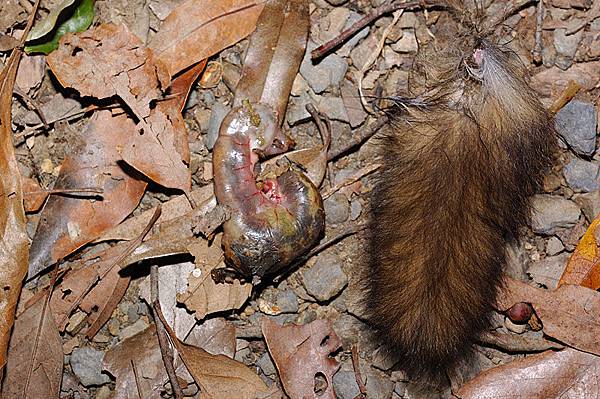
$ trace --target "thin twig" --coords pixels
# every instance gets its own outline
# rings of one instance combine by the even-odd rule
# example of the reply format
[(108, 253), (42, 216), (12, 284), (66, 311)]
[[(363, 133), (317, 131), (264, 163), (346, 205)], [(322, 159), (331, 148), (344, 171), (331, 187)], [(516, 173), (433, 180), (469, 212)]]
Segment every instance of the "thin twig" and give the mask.
[(94, 194), (101, 195), (105, 192), (102, 188), (98, 187), (85, 187), (83, 188), (61, 189), (35, 190), (36, 191), (23, 192), (23, 196), (31, 196), (45, 194), (49, 195), (54, 194)]
[(377, 19), (386, 14), (402, 9), (413, 9), (423, 7), (435, 7), (444, 6), (445, 4), (439, 1), (427, 0), (418, 0), (414, 1), (403, 2), (397, 1), (390, 4), (384, 5), (374, 9), (364, 17), (342, 32), (335, 38), (323, 44), (315, 49), (311, 52), (311, 60), (317, 60), (329, 54), (331, 51), (340, 46), (365, 27)]
[(48, 124), (44, 113), (41, 108), (41, 107), (37, 101), (24, 92), (19, 88), (15, 86), (13, 89), (13, 93), (19, 96), (29, 105), (35, 110), (43, 124), (44, 128), (48, 129), (49, 125)]
[(353, 369), (354, 369), (355, 379), (359, 388), (360, 393), (354, 398), (357, 399), (366, 398), (367, 392), (366, 388), (361, 375), (359, 358), (358, 353), (358, 344), (356, 344), (351, 346), (351, 354)]
[(542, 27), (544, 16), (544, 0), (538, 0), (536, 11), (536, 19), (535, 38), (535, 42), (534, 47), (532, 51), (532, 56), (534, 63), (539, 64), (542, 62)]
[(322, 195), (323, 200), (327, 199), (336, 192), (342, 188), (351, 184), (357, 181), (363, 177), (373, 172), (378, 169), (383, 165), (376, 163), (374, 164), (370, 164), (362, 168), (361, 168), (343, 181), (331, 187), (323, 192)]
[(139, 376), (136, 365), (135, 364), (132, 358), (130, 361), (132, 368), (136, 385), (137, 391), (139, 398), (140, 399), (144, 399), (143, 396), (143, 394), (140, 385), (140, 381)]
[(575, 80), (570, 80), (567, 85), (567, 86), (556, 100), (552, 104), (548, 109), (548, 111), (554, 114), (564, 107), (569, 101), (574, 98), (581, 88), (578, 82), (574, 81)]
[(389, 121), (389, 118), (386, 116), (382, 116), (373, 123), (366, 128), (359, 130), (357, 136), (345, 142), (344, 146), (334, 151), (329, 151), (327, 159), (329, 161), (336, 159), (367, 140), (371, 137)]
[(183, 393), (179, 385), (173, 364), (174, 359), (173, 355), (173, 351), (169, 343), (166, 328), (166, 320), (162, 317), (162, 312), (160, 308), (160, 303), (158, 299), (158, 265), (151, 265), (151, 295), (153, 315), (157, 329), (157, 334), (161, 353), (166, 370), (172, 387), (173, 393), (176, 399), (183, 398)]

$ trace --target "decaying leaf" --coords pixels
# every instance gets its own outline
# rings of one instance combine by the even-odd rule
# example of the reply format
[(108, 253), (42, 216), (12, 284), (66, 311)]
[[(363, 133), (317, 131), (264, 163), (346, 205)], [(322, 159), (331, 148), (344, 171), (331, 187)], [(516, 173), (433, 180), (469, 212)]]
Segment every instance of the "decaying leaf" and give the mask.
[(600, 347), (598, 343), (598, 333), (600, 329), (600, 293), (585, 287), (570, 285), (564, 285), (553, 291), (535, 288), (523, 282), (509, 278), (507, 278), (505, 288), (498, 302), (497, 309), (504, 310), (508, 309), (516, 303), (522, 302), (531, 303), (543, 324), (543, 330), (546, 335), (554, 338), (570, 346), (580, 350), (600, 355)]
[(140, 393), (144, 399), (158, 399), (162, 397), (161, 392), (167, 376), (159, 348), (155, 325), (153, 325), (145, 330), (125, 340), (108, 350), (103, 360), (103, 368), (116, 378), (116, 382), (113, 399), (139, 398)]
[(85, 308), (89, 311), (94, 308), (102, 309), (102, 305), (111, 297), (107, 294), (106, 287), (99, 289), (94, 289), (99, 281), (110, 274), (109, 280), (111, 285), (115, 283), (118, 277), (118, 268), (111, 273), (110, 270), (116, 260), (123, 251), (122, 246), (117, 245), (109, 248), (95, 255), (90, 259), (84, 259), (74, 266), (75, 270), (69, 272), (64, 278), (62, 282), (54, 291), (51, 300), (50, 305), (60, 331), (64, 330), (67, 324), (71, 313), (78, 308), (85, 299), (86, 303)]
[[(154, 213), (154, 208), (145, 211), (134, 217), (128, 219), (122, 223), (103, 234), (97, 241), (122, 240), (133, 240), (151, 219)], [(157, 222), (157, 226), (166, 222), (185, 215), (192, 211), (190, 204), (185, 195), (179, 195), (162, 204), (162, 213)], [(212, 185), (207, 185), (192, 191), (189, 195), (193, 199), (197, 206), (196, 211), (201, 214), (207, 213), (216, 206)]]
[(455, 395), (463, 399), (513, 399), (517, 398), (538, 399), (590, 398), (596, 397), (600, 389), (600, 357), (568, 348), (557, 352), (550, 351), (520, 359), (511, 362), (485, 371), (464, 385)]
[(48, 193), (42, 190), (38, 183), (34, 180), (23, 176), (21, 180), (24, 200), (24, 208), (26, 212), (34, 212), (40, 209), (43, 205), (45, 201), (48, 196)]
[(236, 342), (235, 327), (223, 318), (213, 318), (205, 320), (198, 326), (193, 329), (185, 340), (185, 342), (202, 348), (211, 354), (216, 355), (222, 354), (233, 359), (236, 347)]
[(186, 308), (194, 312), (196, 319), (201, 320), (208, 314), (221, 311), (240, 308), (247, 301), (252, 289), (252, 285), (248, 283), (241, 284), (237, 279), (232, 283), (216, 283), (211, 276), (211, 271), (218, 267), (223, 267), (221, 244), (221, 235), (218, 235), (210, 247), (207, 241), (199, 239), (189, 247), (190, 253), (194, 256), (197, 267), (190, 275), (188, 279), (188, 288), (185, 293), (176, 295), (178, 302), (185, 304)]
[(598, 216), (590, 225), (571, 256), (559, 281), (559, 286), (566, 284), (580, 285), (595, 290), (600, 289), (600, 254), (598, 248), (598, 243), (595, 237), (600, 237), (598, 228), (600, 225), (600, 216)]
[(160, 102), (155, 108), (151, 108), (152, 104), (162, 96), (162, 89), (167, 87), (170, 79), (164, 66), (142, 42), (123, 25), (103, 24), (95, 28), (77, 35), (69, 34), (62, 39), (60, 48), (48, 57), (48, 64), (63, 86), (76, 88), (81, 94), (101, 98), (118, 96), (126, 103), (138, 120), (138, 134), (131, 134), (122, 147), (121, 156), (127, 163), (159, 184), (168, 187), (189, 191), (191, 184), (191, 175), (184, 161), (187, 154), (187, 148), (183, 147), (183, 138), (187, 137), (186, 127), (181, 118), (180, 111), (171, 102)]
[(49, 67), (64, 87), (71, 87), (79, 91), (82, 95), (95, 97), (101, 99), (117, 95), (129, 106), (138, 119), (143, 120), (150, 115), (150, 103), (161, 96), (160, 88), (168, 85), (169, 79), (163, 65), (154, 58), (152, 51), (144, 47), (142, 42), (123, 25), (102, 24), (92, 29), (78, 34), (68, 34), (63, 37), (59, 49), (46, 57)]
[(33, 240), (30, 253), (29, 278), (33, 277), (44, 269), (97, 237), (124, 219), (137, 205), (144, 192), (146, 183), (125, 172), (118, 163), (120, 156), (117, 149), (132, 135), (136, 134), (134, 122), (125, 115), (112, 116), (110, 111), (100, 111), (93, 115), (85, 131), (80, 135), (81, 143), (73, 143), (73, 155), (69, 156), (63, 163), (55, 188), (99, 187), (103, 189), (102, 201), (64, 196), (51, 196), (45, 206)]
[[(241, 399), (253, 399), (265, 397), (271, 394), (273, 390), (269, 389), (257, 374), (242, 363), (224, 355), (213, 355), (201, 348), (181, 342), (167, 323), (165, 327), (173, 343), (186, 367), (200, 388), (202, 393), (206, 397), (216, 399), (228, 399), (233, 397)], [(165, 322), (161, 311), (158, 316)]]
[[(19, 61), (22, 51), (16, 47), (0, 72), (0, 280), (3, 288), (0, 295), (0, 369), (6, 362), (6, 355), (16, 307), (21, 290), (22, 281), (27, 272), (29, 242), (26, 230), (26, 223), (21, 185), (21, 176), (15, 156), (13, 144), (11, 105), (14, 86)], [(33, 14), (28, 23), (29, 28), (33, 20)]]
[(2, 398), (36, 398), (43, 399), (59, 397), (63, 365), (63, 351), (62, 342), (53, 317), (47, 305), (46, 296), (41, 296), (36, 302), (17, 317), (8, 352), (8, 362), (6, 366), (6, 374), (2, 388)]
[[(291, 399), (326, 398), (335, 398), (332, 379), (334, 374), (338, 371), (340, 364), (330, 356), (341, 348), (341, 341), (333, 330), (331, 322), (326, 320), (317, 320), (305, 325), (298, 325), (280, 326), (265, 316), (262, 321), (262, 330), (270, 353), (276, 365), (284, 390)], [(326, 380), (326, 387), (323, 392), (318, 395), (315, 391), (315, 378), (320, 376)]]
[(196, 63), (213, 55), (239, 41), (250, 34), (255, 29), (257, 19), (262, 10), (264, 0), (222, 0), (218, 1), (204, 0), (187, 0), (172, 11), (162, 24), (150, 44), (158, 58), (164, 62), (171, 76)]
[[(183, 307), (177, 306), (176, 295), (185, 292), (187, 285), (187, 280), (188, 276), (194, 268), (194, 264), (189, 262), (168, 265), (164, 265), (158, 268), (158, 283), (159, 301), (166, 320), (180, 339), (184, 339), (196, 323), (196, 319)], [(140, 295), (147, 303), (152, 304), (151, 298), (150, 277), (148, 276), (140, 285)]]

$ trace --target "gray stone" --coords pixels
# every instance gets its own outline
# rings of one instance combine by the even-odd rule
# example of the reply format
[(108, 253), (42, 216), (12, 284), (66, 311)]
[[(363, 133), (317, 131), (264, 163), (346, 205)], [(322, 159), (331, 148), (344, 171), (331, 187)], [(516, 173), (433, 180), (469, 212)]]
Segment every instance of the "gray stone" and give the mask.
[(357, 46), (350, 52), (350, 57), (354, 66), (359, 70), (361, 70), (369, 60), (369, 59), (378, 46), (378, 40), (371, 35), (366, 38)]
[(359, 389), (354, 372), (350, 371), (339, 370), (333, 377), (333, 387), (337, 398), (342, 399), (355, 399), (360, 392)]
[(574, 34), (566, 35), (566, 29), (562, 29), (556, 29), (554, 32), (554, 46), (558, 54), (562, 55), (566, 57), (573, 58), (576, 52), (583, 35), (583, 30), (580, 30)]
[(359, 343), (368, 338), (368, 326), (357, 318), (349, 314), (342, 314), (339, 318), (334, 321), (333, 328), (336, 333), (342, 341), (344, 347), (349, 347), (354, 344)]
[(399, 360), (398, 356), (393, 354), (390, 349), (384, 346), (381, 346), (375, 350), (372, 354), (372, 363), (373, 367), (385, 371), (390, 370)]
[[(359, 394), (359, 390), (354, 372), (349, 370), (341, 370), (333, 376), (333, 385), (335, 393), (339, 399), (353, 399)], [(367, 398), (390, 398), (394, 388), (394, 383), (387, 378), (375, 372), (368, 371), (362, 375), (366, 380)]]
[(231, 108), (222, 104), (219, 102), (214, 102), (212, 108), (211, 116), (210, 117), (207, 131), (205, 136), (203, 137), (204, 143), (209, 150), (212, 150), (217, 139), (219, 130), (221, 123)]
[(576, 100), (572, 100), (556, 114), (555, 125), (558, 132), (573, 150), (580, 155), (591, 156), (595, 151), (597, 127), (597, 108), (592, 104)]
[(291, 290), (279, 291), (276, 297), (276, 303), (282, 313), (297, 313), (299, 308), (298, 299), (295, 293)]
[(600, 212), (600, 190), (598, 190), (593, 192), (582, 194), (575, 197), (574, 200), (581, 208), (584, 214), (589, 221), (593, 220)]
[(289, 101), (286, 113), (286, 120), (289, 125), (292, 126), (299, 122), (309, 119), (311, 117), (306, 108), (306, 104), (313, 102), (310, 96), (305, 92), (301, 92), (298, 97), (291, 97), (290, 101)]
[(90, 347), (86, 347), (84, 348), (75, 348), (72, 353), (70, 359), (71, 367), (74, 373), (79, 379), (82, 385), (87, 387), (92, 386), (98, 386), (110, 382), (109, 376), (101, 373), (104, 354), (103, 352)]
[[(353, 49), (354, 49), (359, 42), (361, 40), (368, 36), (370, 29), (368, 26), (357, 33), (350, 39), (339, 49), (335, 53), (342, 57), (348, 57)], [(347, 29), (363, 17), (363, 16), (353, 11), (351, 11), (343, 30)]]
[(578, 221), (581, 212), (578, 206), (574, 203), (562, 197), (544, 194), (534, 196), (532, 202), (532, 210), (531, 227), (535, 233), (550, 235), (555, 233), (558, 228), (568, 228), (574, 226)]
[(566, 29), (563, 28), (554, 30), (554, 46), (557, 52), (557, 55), (555, 63), (557, 67), (564, 70), (568, 69), (572, 65), (573, 59), (583, 36), (583, 29), (581, 29), (577, 32), (570, 35), (566, 35)]
[(537, 262), (532, 262), (529, 267), (528, 273), (537, 283), (542, 284), (551, 289), (557, 289), (558, 282), (570, 257), (570, 253), (563, 253), (556, 256), (551, 256)]
[(311, 88), (318, 94), (324, 91), (330, 86), (338, 86), (342, 80), (347, 70), (348, 65), (345, 59), (336, 54), (331, 54), (315, 64), (312, 63), (310, 52), (318, 46), (314, 42), (309, 41), (305, 55), (300, 67), (300, 73), (306, 80)]
[(566, 165), (563, 170), (563, 174), (568, 185), (575, 191), (588, 192), (598, 190), (600, 187), (600, 165), (577, 158), (575, 158)]
[(314, 265), (302, 274), (302, 281), (307, 293), (319, 301), (325, 301), (329, 300), (341, 292), (347, 286), (348, 279), (341, 267), (339, 258), (330, 252), (325, 252), (318, 256)]
[(345, 222), (349, 218), (350, 214), (350, 206), (347, 198), (344, 194), (336, 193), (324, 201), (324, 207), (326, 218), (326, 222), (330, 224), (337, 224)]
[(554, 236), (550, 238), (546, 244), (546, 254), (549, 256), (553, 256), (563, 251), (565, 247), (562, 243), (558, 238)]
[(401, 38), (390, 46), (394, 51), (401, 53), (416, 53), (418, 50), (418, 45), (415, 33), (413, 29), (405, 29)]
[(349, 117), (345, 106), (342, 98), (338, 97), (322, 97), (319, 102), (319, 111), (327, 116), (331, 119), (336, 120), (343, 122), (349, 122)]
[(354, 221), (355, 220), (361, 215), (362, 211), (362, 206), (359, 200), (355, 199), (351, 201), (350, 208), (350, 220)]
[(270, 376), (270, 375), (274, 375), (276, 373), (276, 369), (274, 364), (268, 351), (267, 351), (257, 360), (256, 365), (257, 366), (262, 370), (264, 374)]

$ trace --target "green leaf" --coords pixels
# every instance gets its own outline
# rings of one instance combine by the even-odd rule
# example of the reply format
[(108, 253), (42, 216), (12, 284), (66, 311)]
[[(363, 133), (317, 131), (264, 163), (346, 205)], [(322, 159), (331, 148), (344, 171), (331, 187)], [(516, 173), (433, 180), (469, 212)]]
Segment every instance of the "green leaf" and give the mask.
[[(81, 0), (69, 18), (60, 23), (57, 29), (52, 30), (53, 25), (58, 21), (58, 16), (67, 8), (74, 3), (74, 0), (66, 0), (55, 10), (52, 11), (48, 16), (40, 25), (45, 27), (37, 29), (35, 36), (29, 36), (29, 42), (34, 37), (40, 40), (35, 40), (35, 44), (30, 44), (25, 46), (26, 53), (41, 53), (48, 54), (57, 48), (60, 38), (67, 33), (77, 32), (81, 32), (87, 29), (93, 21), (94, 13), (94, 0)], [(42, 36), (37, 36), (42, 32), (46, 31)], [(45, 22), (52, 17), (53, 21)]]

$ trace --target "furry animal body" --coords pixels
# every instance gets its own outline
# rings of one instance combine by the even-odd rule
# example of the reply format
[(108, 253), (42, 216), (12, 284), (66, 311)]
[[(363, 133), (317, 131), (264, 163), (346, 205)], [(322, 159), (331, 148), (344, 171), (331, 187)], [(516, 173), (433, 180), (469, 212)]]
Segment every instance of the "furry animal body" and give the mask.
[(529, 215), (529, 198), (540, 189), (544, 174), (552, 164), (556, 142), (552, 119), (527, 83), (525, 68), (515, 55), (479, 34), (462, 12), (460, 21), (452, 18), (457, 30), (447, 34), (439, 33), (436, 39), (420, 51), (415, 60), (409, 98), (397, 99), (400, 109), (381, 139), (380, 151), (383, 167), (373, 190), (370, 238), (370, 254), (365, 302), (372, 322), (382, 338), (399, 356), (401, 367), (414, 377), (437, 378), (467, 355), (476, 337), (488, 327), (491, 310), (501, 283), (506, 243), (518, 239), (518, 229), (527, 223)]

